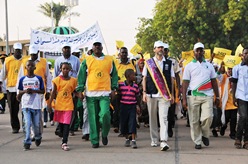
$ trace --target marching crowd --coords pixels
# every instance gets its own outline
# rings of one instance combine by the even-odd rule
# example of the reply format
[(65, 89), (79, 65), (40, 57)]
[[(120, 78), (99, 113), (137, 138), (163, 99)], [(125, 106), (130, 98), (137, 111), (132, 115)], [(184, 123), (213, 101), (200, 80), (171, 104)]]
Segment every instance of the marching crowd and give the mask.
[[(194, 59), (184, 67), (182, 61), (169, 56), (169, 45), (158, 40), (154, 44), (154, 57), (146, 60), (142, 56), (138, 59), (132, 60), (128, 58), (128, 49), (122, 46), (118, 51), (118, 58), (116, 59), (111, 56), (104, 55), (102, 43), (96, 42), (92, 45), (92, 49), (86, 55), (80, 56), (80, 50), (71, 50), (70, 44), (63, 44), (62, 49), (63, 55), (55, 60), (53, 73), (51, 72), (52, 64), (40, 56), (39, 47), (35, 45), (29, 45), (29, 56), (22, 56), (22, 46), (19, 42), (14, 44), (14, 54), (10, 56), (2, 55), (0, 57), (2, 64), (0, 79), (0, 111), (2, 115), (5, 111), (6, 98), (8, 103), (12, 133), (18, 133), (23, 128), (24, 135), (23, 146), (25, 150), (29, 150), (33, 140), (36, 146), (41, 145), (43, 128), (47, 127), (48, 115), (52, 126), (56, 125), (55, 134), (62, 138), (61, 147), (64, 151), (70, 150), (68, 143), (69, 135), (73, 135), (78, 128), (82, 129), (82, 139), (90, 140), (93, 148), (98, 148), (101, 139), (103, 145), (108, 145), (108, 135), (112, 125), (114, 132), (125, 138), (123, 145), (134, 149), (138, 147), (136, 141), (137, 129), (143, 121), (144, 126), (150, 129), (151, 147), (159, 146), (161, 151), (169, 150), (168, 138), (173, 136), (173, 129), (178, 111), (187, 118), (187, 124), (190, 128), (191, 139), (195, 145), (195, 149), (201, 149), (203, 144), (209, 147), (211, 131), (214, 137), (218, 136), (217, 130), (223, 136), (230, 123), (230, 138), (235, 140), (234, 144), (236, 148), (244, 148), (248, 150), (248, 89), (245, 88), (248, 84), (248, 48), (244, 48), (241, 56), (242, 60), (239, 64), (226, 67), (223, 61), (219, 66), (212, 62), (213, 56), (208, 62), (204, 56), (204, 45), (199, 42), (194, 45)], [(22, 112), (21, 122), (18, 116), (20, 108)]]

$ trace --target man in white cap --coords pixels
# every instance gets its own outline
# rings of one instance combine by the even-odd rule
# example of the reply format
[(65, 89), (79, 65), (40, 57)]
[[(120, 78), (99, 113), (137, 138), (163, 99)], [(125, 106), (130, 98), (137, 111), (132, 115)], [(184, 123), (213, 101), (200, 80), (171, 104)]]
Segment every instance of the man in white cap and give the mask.
[(195, 149), (201, 149), (201, 141), (205, 146), (209, 146), (209, 139), (210, 127), (212, 122), (213, 112), (213, 97), (215, 92), (216, 99), (215, 100), (215, 105), (218, 106), (220, 98), (219, 95), (218, 86), (216, 78), (216, 74), (213, 65), (204, 59), (204, 45), (199, 42), (194, 45), (194, 53), (195, 59), (186, 66), (184, 70), (183, 79), (183, 105), (186, 109), (188, 104), (188, 110), (189, 118), (191, 133), (191, 137), (195, 145)]
[[(62, 49), (63, 55), (59, 57), (55, 60), (54, 69), (54, 73), (55, 77), (54, 78), (60, 75), (61, 74), (60, 65), (61, 63), (66, 62), (70, 63), (72, 67), (72, 69), (69, 74), (69, 76), (71, 76), (77, 78), (77, 76), (80, 66), (80, 60), (75, 56), (71, 54), (71, 48), (70, 44), (66, 43), (64, 45), (63, 43)], [(70, 129), (70, 135), (74, 135), (74, 126), (75, 114), (76, 110), (74, 110), (74, 111), (71, 122)], [(59, 131), (59, 126), (58, 126), (55, 133), (57, 135), (61, 135), (61, 133)], [(77, 100), (76, 96), (73, 100), (74, 102), (74, 107), (76, 107)]]
[[(174, 79), (174, 72), (171, 60), (164, 59), (164, 43), (161, 41), (156, 41), (154, 44), (154, 48), (155, 56), (149, 60), (145, 61), (145, 66), (142, 73), (143, 77), (143, 83), (142, 81), (143, 89), (143, 101), (147, 103), (149, 115), (150, 134), (151, 140), (151, 147), (157, 147), (160, 138), (161, 143), (160, 142), (161, 151), (165, 151), (169, 149), (169, 145), (167, 144), (168, 136), (168, 111), (171, 103), (174, 104), (174, 87), (173, 83)], [(157, 113), (159, 113), (160, 131), (160, 137), (158, 135), (158, 128)]]
[(2, 86), (2, 82), (6, 79), (7, 79), (6, 87), (7, 93), (7, 97), (10, 115), (10, 120), (12, 129), (12, 133), (19, 133), (20, 126), (20, 122), (18, 117), (19, 109), (19, 103), (16, 98), (17, 92), (16, 86), (17, 82), (18, 75), (22, 61), (22, 44), (20, 43), (15, 43), (13, 47), (15, 51), (14, 50), (14, 55), (10, 56), (5, 59), (5, 62), (3, 68), (1, 72), (0, 79), (0, 83)]

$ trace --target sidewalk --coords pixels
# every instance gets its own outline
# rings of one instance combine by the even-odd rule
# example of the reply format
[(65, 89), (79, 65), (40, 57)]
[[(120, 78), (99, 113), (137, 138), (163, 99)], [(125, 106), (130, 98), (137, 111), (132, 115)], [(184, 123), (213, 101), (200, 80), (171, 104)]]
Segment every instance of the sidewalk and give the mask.
[[(5, 114), (0, 115), (0, 164), (5, 164), (9, 163), (14, 164), (18, 164), (22, 163), (29, 164), (33, 163), (38, 164), (78, 164), (76, 163), (84, 164), (116, 164), (120, 163), (151, 164), (209, 164), (234, 164), (232, 163), (244, 164), (248, 164), (248, 150), (242, 149), (239, 150), (234, 147), (234, 140), (229, 139), (229, 129), (227, 129), (225, 136), (221, 136), (214, 138), (211, 134), (210, 142), (210, 146), (208, 147), (203, 146), (201, 150), (197, 150), (194, 148), (194, 144), (191, 140), (189, 127), (186, 127), (186, 120), (181, 119), (176, 121), (176, 125), (174, 129), (174, 136), (168, 140), (168, 144), (170, 145), (170, 149), (165, 152), (160, 151), (160, 147), (151, 147), (150, 145), (149, 128), (144, 128), (142, 123), (140, 129), (138, 129), (138, 134), (137, 143), (138, 149), (133, 149), (130, 147), (124, 147), (125, 139), (120, 137), (111, 129), (108, 139), (109, 139), (109, 143), (107, 146), (103, 146), (100, 141), (100, 147), (94, 150), (91, 146), (90, 141), (85, 141), (81, 139), (82, 135), (81, 130), (75, 133), (75, 136), (70, 136), (68, 144), (72, 150), (66, 152), (61, 149), (61, 139), (54, 134), (55, 126), (51, 127), (49, 122), (47, 128), (44, 128), (42, 143), (39, 147), (36, 147), (34, 143), (31, 146), (31, 150), (27, 151), (23, 151), (23, 143), (22, 145), (23, 135), (22, 131), (17, 134), (12, 134), (9, 119), (8, 109)], [(21, 120), (21, 114), (19, 114), (20, 118)]]

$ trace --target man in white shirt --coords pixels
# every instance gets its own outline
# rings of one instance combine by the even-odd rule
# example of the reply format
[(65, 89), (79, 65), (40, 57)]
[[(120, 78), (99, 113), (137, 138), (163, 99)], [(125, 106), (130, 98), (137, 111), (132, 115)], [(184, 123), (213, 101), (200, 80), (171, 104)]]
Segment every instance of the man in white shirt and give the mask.
[[(215, 102), (218, 107), (220, 98), (219, 95), (218, 86), (216, 78), (216, 74), (213, 65), (205, 60), (203, 54), (204, 56), (204, 45), (199, 42), (194, 45), (194, 53), (195, 59), (187, 65), (184, 70), (183, 79), (183, 105), (186, 109), (188, 104), (188, 110), (189, 118), (191, 133), (191, 137), (195, 145), (195, 149), (201, 149), (201, 141), (205, 146), (209, 146), (209, 137), (210, 127), (212, 122), (213, 116), (213, 97), (215, 92), (216, 98)], [(214, 94), (213, 92), (214, 89)]]
[(159, 115), (160, 129), (161, 151), (165, 151), (169, 149), (169, 145), (167, 144), (168, 136), (168, 111), (171, 103), (174, 103), (174, 88), (173, 84), (174, 78), (174, 73), (171, 60), (165, 59), (163, 55), (164, 51), (164, 43), (160, 41), (156, 41), (154, 45), (155, 56), (144, 63), (146, 63), (142, 73), (143, 77), (143, 83), (142, 81), (143, 89), (143, 101), (147, 103), (149, 115), (150, 134), (151, 140), (151, 147), (157, 147), (159, 139), (158, 135), (158, 131), (157, 112)]

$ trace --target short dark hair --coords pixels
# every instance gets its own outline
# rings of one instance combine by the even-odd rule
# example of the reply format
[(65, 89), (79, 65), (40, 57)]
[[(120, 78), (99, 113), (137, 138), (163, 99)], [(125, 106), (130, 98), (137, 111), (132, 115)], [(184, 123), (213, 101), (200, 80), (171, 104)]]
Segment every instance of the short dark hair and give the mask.
[(127, 79), (132, 73), (133, 75), (134, 71), (133, 69), (127, 69), (124, 74)]
[(60, 63), (60, 69), (61, 69), (63, 65), (68, 65), (72, 70), (72, 66), (71, 63), (67, 62), (64, 62)]

